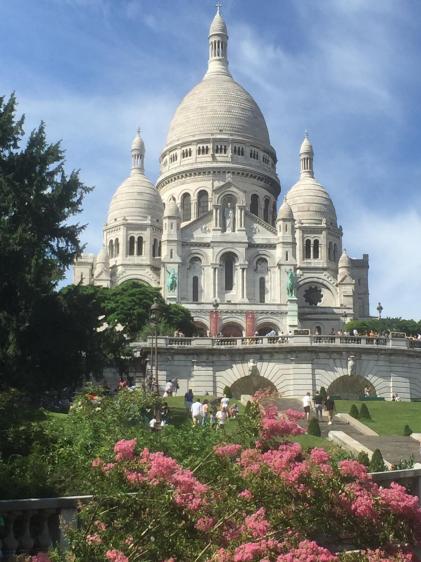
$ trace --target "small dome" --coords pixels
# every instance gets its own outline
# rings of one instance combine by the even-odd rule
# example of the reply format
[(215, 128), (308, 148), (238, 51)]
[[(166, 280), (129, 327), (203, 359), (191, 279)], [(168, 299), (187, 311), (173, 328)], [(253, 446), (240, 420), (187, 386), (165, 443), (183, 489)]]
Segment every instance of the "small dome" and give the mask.
[(164, 217), (170, 217), (179, 218), (180, 216), (180, 212), (175, 199), (174, 197), (171, 197), (168, 203), (165, 207)]
[(302, 177), (291, 189), (286, 195), (286, 199), (293, 213), (295, 220), (300, 220), (305, 224), (320, 224), (325, 219), (328, 224), (334, 224), (336, 227), (337, 221), (336, 212), (331, 199), (326, 190), (312, 177)]
[(108, 264), (109, 262), (109, 258), (106, 246), (104, 245), (103, 245), (96, 259), (96, 264)]
[(163, 214), (163, 205), (160, 195), (151, 182), (138, 170), (134, 169), (131, 174), (119, 187), (113, 196), (110, 204), (107, 222), (109, 226), (116, 221), (126, 219), (130, 222), (142, 222), (147, 220), (147, 217), (151, 217), (154, 222), (158, 221), (161, 222)]
[(304, 139), (300, 148), (300, 155), (303, 154), (309, 154), (313, 155), (313, 148), (311, 143), (309, 140), (307, 133), (306, 132)]
[(342, 254), (339, 260), (338, 265), (339, 268), (350, 268), (351, 266), (351, 261), (345, 249), (344, 249)]
[(209, 35), (218, 34), (223, 34), (227, 35), (227, 27), (225, 22), (223, 18), (220, 13), (219, 8), (211, 24), (209, 32)]
[(293, 220), (294, 218), (292, 210), (285, 197), (284, 200), (282, 204), (279, 209), (277, 218), (280, 219)]
[(140, 129), (138, 129), (137, 132), (136, 136), (134, 138), (131, 146), (131, 150), (138, 150), (142, 152), (144, 152), (144, 143), (140, 135)]

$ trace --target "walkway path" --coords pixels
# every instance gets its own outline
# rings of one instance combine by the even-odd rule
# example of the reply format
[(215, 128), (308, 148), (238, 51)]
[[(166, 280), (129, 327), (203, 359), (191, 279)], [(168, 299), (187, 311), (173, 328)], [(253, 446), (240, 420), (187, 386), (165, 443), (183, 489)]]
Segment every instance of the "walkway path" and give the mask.
[[(342, 431), (372, 451), (379, 448), (382, 453), (383, 458), (392, 464), (397, 464), (403, 459), (408, 460), (412, 455), (415, 462), (421, 463), (420, 443), (410, 437), (398, 436), (366, 436), (350, 425), (339, 418), (335, 417), (332, 425), (328, 425), (326, 418), (320, 422), (322, 437), (327, 438), (330, 431)], [(302, 403), (299, 399), (281, 398), (275, 401), (282, 412), (290, 408), (302, 411)], [(306, 423), (304, 421), (301, 426), (306, 427)]]

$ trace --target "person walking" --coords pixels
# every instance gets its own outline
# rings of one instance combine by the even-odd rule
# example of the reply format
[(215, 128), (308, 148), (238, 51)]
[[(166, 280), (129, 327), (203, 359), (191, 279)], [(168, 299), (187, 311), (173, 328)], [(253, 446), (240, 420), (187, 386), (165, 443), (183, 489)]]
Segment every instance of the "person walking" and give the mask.
[(307, 392), (303, 399), (303, 406), (306, 419), (308, 421), (310, 416), (311, 398), (310, 394), (311, 393)]
[(203, 416), (203, 407), (199, 399), (197, 398), (195, 402), (192, 404), (191, 408), (191, 412), (193, 424), (193, 426), (200, 425), (201, 425)]
[(329, 421), (328, 420), (328, 425), (332, 425), (333, 421), (335, 407), (335, 403), (333, 399), (333, 398), (328, 395), (327, 396), (325, 403), (325, 407), (328, 413), (328, 417)]
[(317, 418), (317, 419), (322, 420), (323, 416), (323, 401), (320, 392), (317, 392), (313, 398), (314, 408), (316, 412)]
[(203, 402), (202, 409), (202, 424), (204, 425), (208, 425), (209, 423), (209, 402), (206, 398)]
[(193, 393), (191, 389), (188, 389), (184, 396), (184, 401), (186, 410), (190, 413), (191, 411), (191, 409), (194, 399)]
[(215, 416), (217, 424), (217, 430), (225, 430), (225, 423), (227, 419), (227, 411), (222, 408), (217, 411)]

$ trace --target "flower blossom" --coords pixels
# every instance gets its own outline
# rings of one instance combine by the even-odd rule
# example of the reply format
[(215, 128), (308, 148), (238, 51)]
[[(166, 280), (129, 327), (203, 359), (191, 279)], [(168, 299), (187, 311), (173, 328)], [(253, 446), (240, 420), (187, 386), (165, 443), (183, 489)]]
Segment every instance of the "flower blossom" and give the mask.
[(134, 458), (134, 454), (137, 443), (137, 439), (125, 440), (124, 439), (117, 442), (114, 447), (114, 451), (116, 455), (116, 461), (126, 460), (130, 460)]
[(95, 533), (93, 534), (88, 534), (86, 537), (86, 542), (89, 544), (100, 544), (102, 543), (102, 539), (99, 534)]
[(259, 538), (263, 537), (267, 534), (270, 529), (270, 523), (265, 518), (266, 512), (263, 507), (257, 511), (253, 514), (245, 518), (245, 528), (249, 531), (254, 538)]
[(409, 516), (416, 516), (417, 518), (421, 518), (421, 511), (419, 507), (419, 502), (418, 497), (409, 495), (404, 487), (394, 482), (392, 482), (389, 488), (379, 488), (379, 495), (382, 502), (384, 504), (393, 512), (400, 515)]
[(203, 532), (207, 532), (211, 530), (215, 523), (215, 522), (214, 518), (205, 516), (200, 518), (196, 521), (195, 527), (196, 529)]
[(247, 501), (252, 499), (253, 497), (253, 495), (251, 491), (247, 489), (244, 490), (238, 494), (239, 497)]
[(241, 445), (237, 444), (224, 444), (222, 445), (218, 445), (214, 447), (214, 451), (217, 456), (234, 458), (238, 456), (238, 455), (241, 450)]
[(320, 546), (314, 541), (305, 540), (300, 542), (297, 548), (290, 550), (287, 554), (282, 554), (276, 558), (277, 562), (338, 562), (339, 558), (327, 549)]
[(41, 552), (39, 552), (39, 553), (31, 557), (31, 562), (51, 562), (51, 561), (47, 553)]
[(121, 551), (115, 550), (108, 550), (105, 555), (107, 560), (111, 561), (112, 562), (129, 562), (129, 560)]
[(366, 467), (357, 461), (353, 460), (344, 460), (339, 463), (339, 470), (343, 476), (350, 477), (363, 481), (371, 479), (371, 477), (368, 473)]
[(313, 448), (311, 451), (310, 455), (310, 459), (313, 463), (318, 464), (323, 464), (329, 461), (330, 460), (330, 456), (324, 449), (320, 448)]

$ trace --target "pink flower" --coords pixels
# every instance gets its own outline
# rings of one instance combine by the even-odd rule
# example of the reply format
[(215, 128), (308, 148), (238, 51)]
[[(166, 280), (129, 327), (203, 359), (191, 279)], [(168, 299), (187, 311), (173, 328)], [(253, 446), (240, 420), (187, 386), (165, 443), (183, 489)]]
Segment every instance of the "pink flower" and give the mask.
[(100, 544), (102, 543), (102, 539), (99, 534), (95, 533), (96, 534), (90, 534), (86, 536), (86, 542), (89, 544)]
[(116, 461), (126, 460), (130, 460), (134, 458), (134, 454), (137, 443), (137, 439), (125, 440), (124, 439), (117, 442), (114, 447), (114, 451), (116, 455)]
[(371, 479), (371, 476), (367, 472), (367, 468), (363, 465), (357, 461), (353, 460), (344, 460), (339, 462), (339, 470), (343, 476), (350, 477), (363, 481)]
[(253, 497), (253, 495), (250, 490), (246, 489), (239, 493), (239, 497), (247, 501), (252, 499)]
[(125, 476), (129, 484), (134, 485), (138, 485), (143, 483), (147, 480), (146, 476), (142, 473), (136, 471), (132, 471), (126, 470), (125, 472)]
[(255, 449), (246, 449), (241, 452), (239, 461), (237, 461), (243, 469), (242, 475), (246, 476), (250, 474), (255, 474), (259, 472), (261, 468), (262, 464), (262, 455), (260, 451)]
[(260, 543), (245, 543), (236, 548), (233, 559), (234, 562), (253, 562), (257, 557), (261, 557), (263, 554), (263, 549)]
[(288, 553), (278, 556), (277, 562), (338, 562), (339, 558), (325, 548), (318, 545), (313, 541), (304, 540), (299, 543), (298, 547), (289, 551)]
[(92, 461), (91, 465), (93, 468), (97, 468), (102, 466), (104, 463), (104, 461), (100, 458), (96, 458)]
[(419, 501), (417, 497), (409, 495), (404, 487), (392, 481), (390, 488), (379, 488), (379, 495), (382, 502), (384, 504), (394, 513), (408, 517), (409, 516), (421, 517), (421, 511), (419, 507)]
[(322, 464), (326, 463), (330, 460), (330, 456), (324, 449), (320, 448), (313, 448), (311, 451), (310, 455), (310, 459), (313, 463), (318, 464)]
[(196, 529), (202, 532), (207, 532), (211, 530), (215, 523), (215, 522), (214, 518), (205, 516), (200, 518), (196, 521), (195, 527)]
[(38, 554), (31, 557), (31, 562), (51, 562), (51, 561), (47, 553), (39, 552)]
[(107, 525), (101, 521), (99, 520), (98, 520), (94, 522), (95, 526), (100, 532), (104, 532), (107, 528)]
[(110, 550), (105, 553), (106, 558), (112, 562), (129, 562), (129, 560), (121, 551), (115, 550)]
[(245, 526), (247, 530), (251, 532), (251, 535), (255, 538), (259, 538), (263, 537), (267, 534), (270, 529), (270, 524), (265, 518), (266, 513), (263, 507), (257, 511), (253, 514), (245, 518)]
[(103, 464), (101, 468), (103, 473), (106, 473), (113, 469), (115, 467), (115, 463), (106, 463), (108, 464)]
[(290, 409), (286, 410), (285, 414), (290, 420), (297, 421), (303, 419), (304, 419), (305, 415), (304, 413), (293, 409)]
[(241, 450), (241, 445), (235, 444), (224, 444), (222, 445), (218, 445), (214, 447), (214, 451), (217, 456), (224, 457), (234, 458), (238, 455)]

